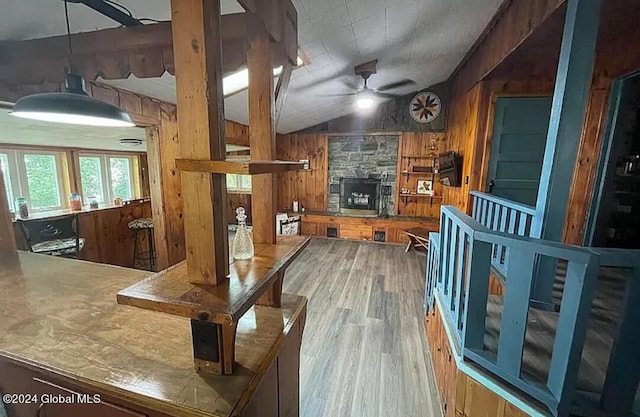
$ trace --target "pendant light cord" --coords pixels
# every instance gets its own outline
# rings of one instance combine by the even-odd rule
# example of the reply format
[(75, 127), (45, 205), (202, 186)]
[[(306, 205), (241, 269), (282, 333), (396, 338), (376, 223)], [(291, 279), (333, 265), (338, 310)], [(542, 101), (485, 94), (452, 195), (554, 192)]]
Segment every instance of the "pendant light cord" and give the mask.
[(70, 22), (68, 10), (68, 1), (64, 0), (64, 6), (66, 23), (67, 35), (68, 46), (69, 54), (69, 73), (73, 72), (73, 64), (72, 59), (73, 61), (73, 54), (71, 34), (70, 27)]

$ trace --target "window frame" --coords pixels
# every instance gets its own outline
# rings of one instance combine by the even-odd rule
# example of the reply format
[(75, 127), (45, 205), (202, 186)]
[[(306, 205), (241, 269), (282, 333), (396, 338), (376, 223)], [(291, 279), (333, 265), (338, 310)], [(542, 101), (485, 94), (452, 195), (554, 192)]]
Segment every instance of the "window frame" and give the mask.
[[(15, 199), (19, 197), (26, 198), (28, 206), (30, 212), (37, 213), (64, 209), (68, 207), (68, 201), (65, 194), (68, 188), (65, 182), (65, 173), (64, 152), (52, 150), (34, 149), (27, 148), (23, 149), (0, 148), (0, 153), (7, 155), (9, 170), (9, 178), (12, 190), (14, 201), (9, 202), (10, 210), (15, 211)], [(34, 208), (32, 205), (31, 190), (29, 190), (28, 180), (26, 168), (26, 164), (24, 160), (25, 155), (38, 155), (53, 156), (55, 161), (56, 179), (58, 189), (59, 205), (42, 208)]]
[[(139, 154), (112, 153), (106, 152), (89, 152), (83, 151), (78, 153), (78, 168), (79, 189), (80, 193), (84, 193), (80, 168), (80, 158), (87, 157), (100, 158), (101, 178), (102, 186), (105, 200), (100, 203), (105, 204), (111, 204), (116, 196), (113, 195), (111, 169), (111, 159), (129, 159), (129, 180), (132, 194), (131, 199), (139, 198), (141, 191), (138, 178), (140, 174), (139, 171)], [(89, 196), (82, 195), (82, 197), (86, 202)], [(126, 199), (125, 197), (121, 196), (121, 198)]]
[(243, 177), (249, 177), (251, 180), (251, 175), (233, 174), (226, 174), (227, 179), (232, 178), (236, 185), (234, 186), (229, 186), (229, 184), (227, 181), (227, 192), (230, 194), (252, 194), (252, 187), (247, 188), (243, 187)]

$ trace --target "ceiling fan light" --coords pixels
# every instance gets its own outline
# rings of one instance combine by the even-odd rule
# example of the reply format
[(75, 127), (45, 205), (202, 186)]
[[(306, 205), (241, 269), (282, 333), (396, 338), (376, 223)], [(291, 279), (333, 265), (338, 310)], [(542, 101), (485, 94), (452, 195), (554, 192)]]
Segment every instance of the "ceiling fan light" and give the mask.
[(359, 109), (363, 110), (367, 110), (371, 109), (374, 105), (375, 103), (372, 97), (358, 97), (356, 101), (356, 107)]
[(84, 82), (80, 76), (73, 74), (68, 74), (65, 81), (67, 92), (61, 93), (42, 93), (30, 95), (19, 99), (15, 104), (10, 114), (14, 116), (28, 119), (51, 122), (82, 125), (114, 127), (131, 127), (135, 126), (129, 115), (117, 106), (90, 97), (85, 93), (83, 88)]

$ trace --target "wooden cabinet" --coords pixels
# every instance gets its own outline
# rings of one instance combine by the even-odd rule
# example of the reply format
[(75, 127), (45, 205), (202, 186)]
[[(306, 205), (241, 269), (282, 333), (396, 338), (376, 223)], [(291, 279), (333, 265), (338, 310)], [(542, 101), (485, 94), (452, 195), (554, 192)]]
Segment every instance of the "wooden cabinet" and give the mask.
[(397, 217), (383, 218), (357, 217), (335, 216), (327, 214), (301, 214), (301, 230), (303, 235), (326, 237), (336, 237), (341, 239), (375, 241), (391, 243), (401, 243), (406, 244), (409, 240), (403, 230), (417, 227), (421, 227), (437, 233), (439, 226), (438, 219)]

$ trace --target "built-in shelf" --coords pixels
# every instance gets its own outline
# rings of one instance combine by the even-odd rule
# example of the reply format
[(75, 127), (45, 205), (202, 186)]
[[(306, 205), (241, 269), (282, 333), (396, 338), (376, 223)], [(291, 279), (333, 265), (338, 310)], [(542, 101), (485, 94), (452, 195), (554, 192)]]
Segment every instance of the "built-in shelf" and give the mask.
[(423, 194), (413, 193), (407, 194), (399, 193), (400, 197), (404, 199), (406, 204), (407, 199), (410, 198), (425, 198), (430, 200), (430, 205), (433, 205), (433, 201), (436, 200), (442, 200), (443, 197), (438, 195), (432, 196), (433, 195)]
[(403, 171), (399, 174), (407, 176), (429, 176), (434, 177), (432, 176), (438, 175), (438, 173), (432, 172), (421, 172), (407, 171)]
[(263, 174), (304, 170), (304, 163), (297, 161), (282, 161), (278, 160), (268, 161), (262, 161), (242, 160), (232, 159), (221, 161), (193, 160), (187, 159), (176, 159), (176, 165), (177, 169), (184, 171), (207, 172), (209, 173), (222, 174), (258, 175)]
[(438, 158), (437, 156), (433, 156), (415, 155), (404, 155), (400, 157), (402, 158), (409, 159), (432, 159), (434, 160)]

